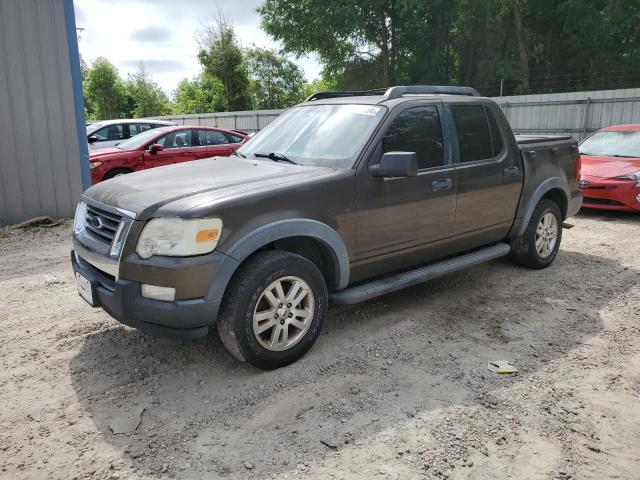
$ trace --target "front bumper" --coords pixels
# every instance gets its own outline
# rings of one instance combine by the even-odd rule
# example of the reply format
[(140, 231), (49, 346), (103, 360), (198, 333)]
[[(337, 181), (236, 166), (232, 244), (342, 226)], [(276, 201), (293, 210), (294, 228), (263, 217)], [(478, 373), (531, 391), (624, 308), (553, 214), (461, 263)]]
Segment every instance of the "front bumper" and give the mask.
[(208, 300), (201, 298), (168, 302), (155, 300), (142, 297), (140, 283), (122, 279), (118, 279), (96, 268), (84, 260), (74, 251), (71, 255), (72, 269), (90, 282), (96, 307), (101, 307), (114, 318), (124, 324), (141, 330), (151, 335), (179, 339), (192, 339), (206, 336), (210, 327), (215, 323), (220, 305), (221, 300)]
[(640, 187), (636, 187), (636, 182), (628, 180), (605, 179), (594, 177), (583, 177), (582, 180), (587, 182), (586, 186), (581, 186), (584, 197), (583, 206), (586, 208), (633, 212), (640, 212), (640, 203), (637, 198), (640, 193)]

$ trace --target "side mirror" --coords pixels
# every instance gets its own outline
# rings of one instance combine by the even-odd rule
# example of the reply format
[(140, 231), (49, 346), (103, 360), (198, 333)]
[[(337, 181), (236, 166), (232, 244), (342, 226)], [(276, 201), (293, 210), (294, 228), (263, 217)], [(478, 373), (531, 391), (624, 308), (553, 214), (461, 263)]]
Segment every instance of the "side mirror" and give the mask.
[(93, 135), (92, 135), (88, 137), (88, 143), (93, 143), (97, 141), (97, 137)]
[(370, 166), (370, 171), (374, 177), (380, 178), (399, 177), (413, 177), (417, 176), (417, 155), (413, 152), (388, 152), (383, 155), (380, 164)]
[(151, 154), (156, 153), (163, 150), (163, 146), (159, 144), (151, 144), (148, 149)]

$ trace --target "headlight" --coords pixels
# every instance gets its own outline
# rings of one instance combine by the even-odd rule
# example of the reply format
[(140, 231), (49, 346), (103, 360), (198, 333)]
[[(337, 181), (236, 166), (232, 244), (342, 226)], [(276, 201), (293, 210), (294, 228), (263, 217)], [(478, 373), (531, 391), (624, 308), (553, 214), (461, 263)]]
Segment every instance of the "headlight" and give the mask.
[(217, 218), (193, 219), (169, 218), (153, 218), (144, 227), (137, 243), (136, 251), (142, 259), (147, 259), (155, 255), (181, 257), (199, 255), (209, 253), (215, 249), (222, 231), (222, 221)]
[(95, 162), (90, 162), (90, 169), (93, 169), (102, 165), (102, 162), (98, 161), (93, 161)]
[(624, 180), (631, 180), (636, 182), (636, 186), (640, 188), (640, 171), (638, 171), (633, 173), (616, 177), (615, 178), (615, 179)]
[(74, 235), (80, 234), (85, 228), (86, 217), (87, 211), (87, 205), (84, 201), (80, 201), (77, 206), (73, 224), (73, 231)]

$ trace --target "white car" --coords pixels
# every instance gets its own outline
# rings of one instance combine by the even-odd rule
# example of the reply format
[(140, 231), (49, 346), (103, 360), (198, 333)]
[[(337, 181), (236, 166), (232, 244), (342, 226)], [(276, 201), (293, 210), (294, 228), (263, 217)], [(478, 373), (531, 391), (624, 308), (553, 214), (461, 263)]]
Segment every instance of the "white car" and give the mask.
[(150, 119), (117, 119), (97, 122), (91, 124), (86, 127), (87, 135), (87, 139), (90, 151), (114, 146), (119, 143), (142, 132), (156, 128), (166, 126), (172, 126), (177, 125), (173, 122)]

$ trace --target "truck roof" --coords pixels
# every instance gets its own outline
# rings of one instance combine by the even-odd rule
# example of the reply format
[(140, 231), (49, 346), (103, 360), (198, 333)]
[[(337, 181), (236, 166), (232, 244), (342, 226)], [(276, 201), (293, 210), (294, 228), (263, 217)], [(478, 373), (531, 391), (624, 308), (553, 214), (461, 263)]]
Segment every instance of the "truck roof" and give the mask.
[(396, 86), (385, 89), (378, 89), (366, 91), (340, 92), (322, 92), (314, 93), (299, 105), (320, 104), (393, 104), (400, 103), (409, 98), (422, 98), (435, 99), (446, 98), (460, 100), (477, 101), (481, 96), (478, 91), (470, 87), (444, 86), (432, 86), (423, 85), (419, 86)]

